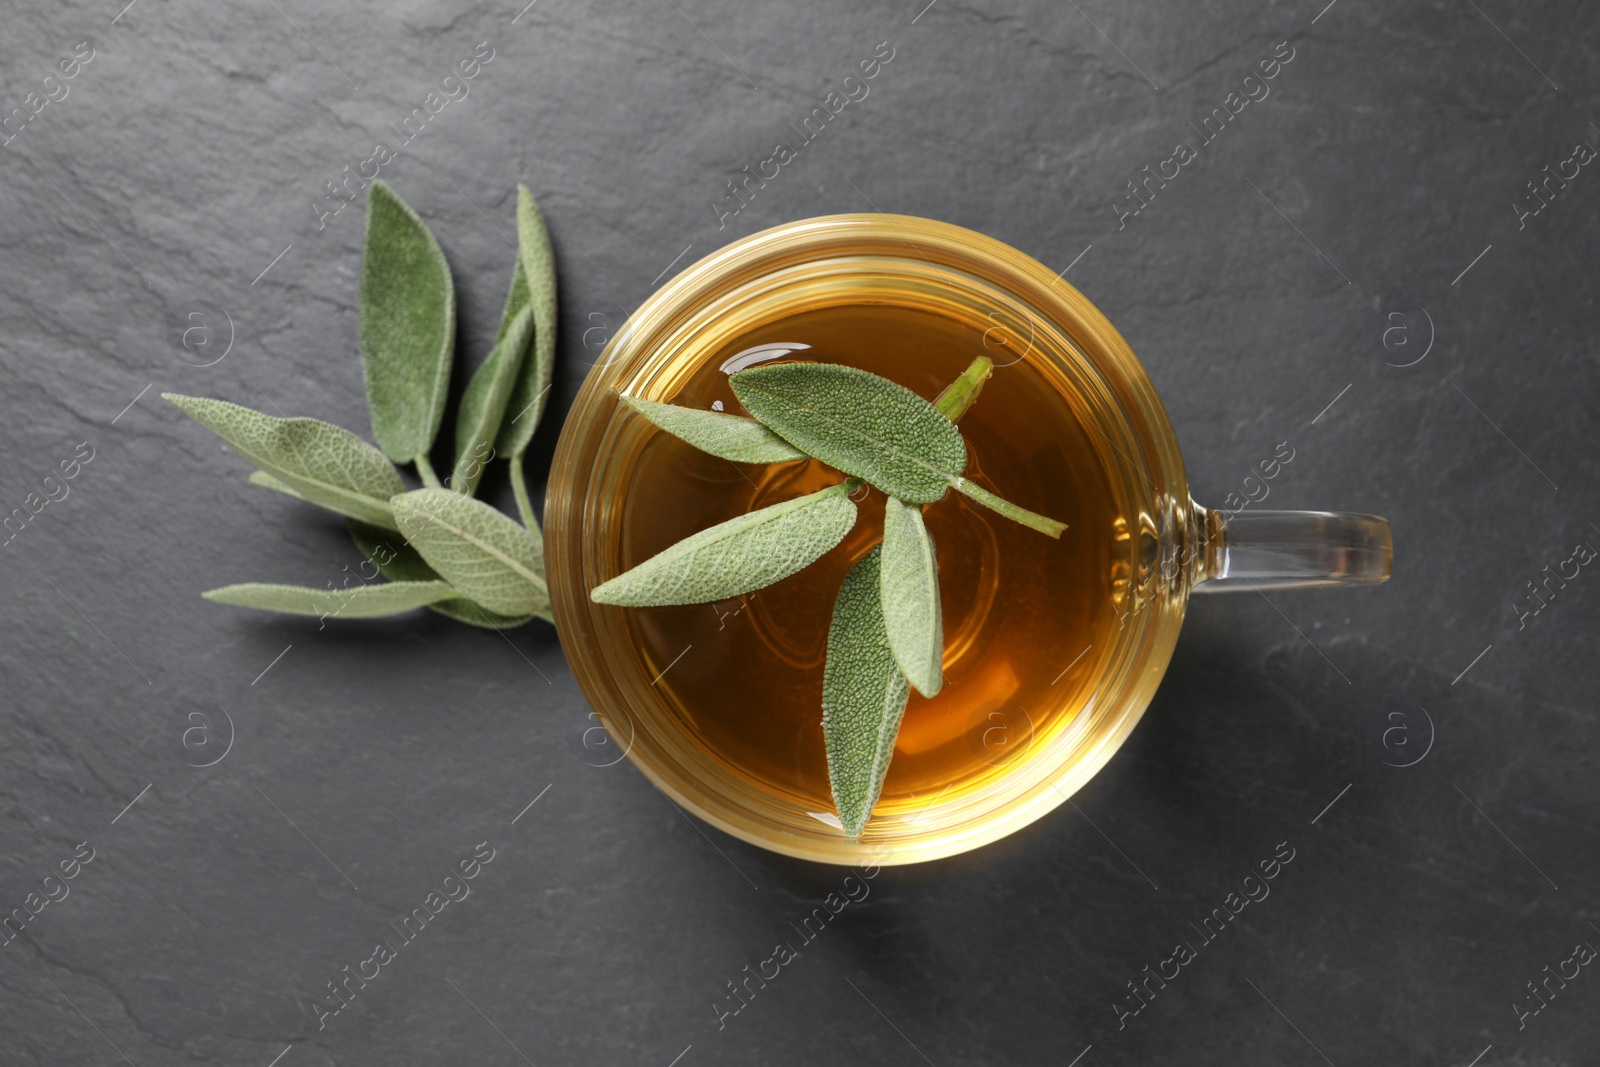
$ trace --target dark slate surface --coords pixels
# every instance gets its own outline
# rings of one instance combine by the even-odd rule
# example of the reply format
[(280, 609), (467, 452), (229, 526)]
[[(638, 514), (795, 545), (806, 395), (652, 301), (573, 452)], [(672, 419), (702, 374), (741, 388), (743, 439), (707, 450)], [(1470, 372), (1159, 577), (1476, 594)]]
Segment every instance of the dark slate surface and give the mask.
[[(0, 353), (5, 371), (0, 498), (9, 513), (85, 441), (94, 458), (4, 549), (4, 744), (0, 751), (0, 904), (17, 909), (83, 841), (94, 858), (0, 955), (0, 1060), (7, 1064), (973, 1064), (1592, 1064), (1600, 1041), (1600, 975), (1569, 961), (1578, 942), (1600, 946), (1600, 800), (1593, 705), (1600, 578), (1589, 568), (1525, 621), (1529, 582), (1600, 538), (1595, 459), (1594, 255), (1600, 175), (1588, 165), (1536, 216), (1526, 183), (1599, 138), (1597, 20), (1581, 3), (1450, 0), (1145, 3), (738, 4), (704, 0), (327, 5), (110, 2), (11, 5), (0, 40), (0, 112), (66, 88), (0, 150)], [(461, 281), (464, 351), (482, 353), (505, 288), (515, 182), (528, 182), (550, 216), (563, 275), (558, 415), (603, 341), (667, 269), (771, 223), (873, 206), (973, 226), (1061, 268), (1124, 332), (1164, 393), (1200, 500), (1218, 504), (1283, 440), (1297, 456), (1272, 485), (1271, 505), (1377, 511), (1395, 522), (1397, 577), (1384, 589), (1198, 600), (1159, 698), (1127, 747), (1071, 807), (978, 854), (883, 874), (738, 1015), (713, 1008), (844, 875), (775, 857), (687, 820), (626, 764), (599, 769), (586, 708), (548, 628), (479, 633), (433, 617), (319, 627), (205, 605), (199, 590), (249, 577), (326, 584), (358, 561), (334, 520), (244, 485), (245, 464), (156, 396), (175, 389), (367, 427), (355, 344), (360, 205), (316, 223), (325, 183), (357, 163), (484, 41), (494, 56), (383, 172), (434, 227)], [(483, 840), (496, 851), (474, 886), (321, 1031), (314, 1004)], [(869, 90), (721, 229), (723, 182), (756, 162), (883, 40), (895, 51)], [(1162, 160), (1283, 41), (1293, 60), (1147, 207), (1118, 226), (1126, 181)], [(1191, 929), (1283, 841), (1294, 858), (1213, 944)], [(1198, 954), (1119, 1030), (1117, 1003), (1185, 937)], [(1526, 986), (1548, 967), (1579, 972), (1540, 1009)], [(65, 84), (42, 79), (83, 40), (94, 56)], [(197, 309), (213, 343), (187, 351), (176, 337)], [(555, 441), (551, 425), (535, 450), (541, 479)]]

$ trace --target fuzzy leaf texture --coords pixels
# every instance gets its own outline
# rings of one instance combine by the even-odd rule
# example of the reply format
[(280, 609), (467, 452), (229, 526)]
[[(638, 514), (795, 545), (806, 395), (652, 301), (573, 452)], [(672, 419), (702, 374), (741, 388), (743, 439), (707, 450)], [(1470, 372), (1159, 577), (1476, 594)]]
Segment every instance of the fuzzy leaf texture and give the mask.
[(420, 217), (382, 181), (373, 181), (369, 198), (360, 286), (360, 345), (371, 421), (376, 442), (395, 463), (405, 463), (427, 454), (436, 436), (445, 407), (455, 336), (455, 301), (451, 273), (438, 244)]
[(657, 426), (702, 451), (735, 462), (758, 464), (792, 461), (807, 458), (805, 454), (779, 436), (759, 421), (729, 414), (655, 402), (623, 395), (622, 400)]
[(427, 488), (397, 495), (391, 502), (399, 529), (430, 567), (454, 587), (459, 594), (493, 612), (510, 616), (548, 612), (548, 591), (539, 571), (537, 543), (529, 531), (490, 505), (448, 490)]
[(923, 697), (934, 697), (942, 687), (943, 628), (935, 549), (919, 507), (886, 497), (881, 560), (881, 597), (884, 622), (891, 650), (902, 673)]
[(260, 470), (251, 472), (247, 479), (248, 483), (255, 486), (269, 489), (301, 500), (305, 500), (298, 492), (285, 483)]
[[(443, 581), (440, 577), (402, 537), (394, 531), (351, 520), (347, 524), (354, 544), (385, 578), (393, 582), (414, 581)], [(494, 613), (457, 594), (448, 599), (429, 604), (429, 610), (466, 623), (488, 629), (508, 629), (523, 625), (535, 618), (533, 614), (511, 616)]]
[(514, 461), (527, 449), (547, 403), (555, 359), (557, 315), (557, 293), (554, 257), (548, 231), (531, 192), (519, 183), (517, 214), (519, 254), (504, 317), (513, 317), (513, 306), (524, 300), (532, 310), (534, 332), (530, 350), (514, 387), (496, 441), (496, 451)]
[(853, 480), (739, 516), (688, 537), (628, 571), (592, 589), (590, 596), (594, 602), (624, 606), (656, 606), (707, 603), (763, 588), (797, 572), (837, 545), (856, 522), (856, 506), (847, 496), (858, 484)]
[(408, 582), (384, 582), (339, 590), (264, 583), (235, 584), (206, 592), (202, 596), (214, 602), (290, 614), (330, 617), (367, 618), (396, 614), (455, 597), (457, 592), (443, 581), (412, 581)]
[(832, 364), (798, 362), (755, 367), (734, 374), (729, 381), (741, 404), (754, 416), (799, 449), (840, 470), (862, 478), (889, 495), (910, 503), (926, 504), (938, 500), (967, 466), (967, 448), (956, 426), (927, 401), (903, 386), (860, 369)]
[(442, 579), (403, 537), (395, 531), (351, 520), (346, 524), (356, 547), (376, 568), (381, 575), (391, 581), (434, 581)]
[[(520, 247), (514, 257), (512, 278), (503, 307), (501, 318), (495, 341), (496, 346), (505, 339), (511, 325), (522, 310), (531, 308), (532, 296), (528, 285), (522, 250)], [(524, 228), (521, 212), (521, 201), (526, 192), (525, 187), (518, 185), (518, 220), (519, 242), (523, 243)]]
[(493, 447), (519, 374), (525, 361), (532, 332), (532, 310), (525, 306), (514, 317), (511, 323), (502, 325), (501, 335), (489, 355), (472, 377), (462, 397), (456, 425), (456, 459), (449, 487), (468, 496), (473, 494), (493, 453)]
[(172, 394), (161, 394), (195, 420), (223, 437), (245, 458), (268, 476), (268, 482), (256, 481), (344, 515), (383, 526), (395, 525), (388, 499), (406, 489), (399, 472), (376, 448), (347, 430), (312, 418), (274, 418), (225, 401)]
[(837, 597), (829, 633), (823, 683), (823, 727), (830, 781), (836, 809), (846, 834), (859, 836), (879, 799), (910, 689), (890, 649), (880, 597), (880, 549), (876, 547), (847, 573)]

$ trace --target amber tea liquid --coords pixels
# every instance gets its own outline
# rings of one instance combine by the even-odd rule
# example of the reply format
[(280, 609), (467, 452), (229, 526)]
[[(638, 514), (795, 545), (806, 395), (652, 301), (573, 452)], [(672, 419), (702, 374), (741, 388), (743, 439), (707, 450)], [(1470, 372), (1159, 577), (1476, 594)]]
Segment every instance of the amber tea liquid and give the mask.
[[(1125, 526), (1107, 469), (1105, 442), (1076, 415), (1070, 396), (1025, 357), (1027, 337), (996, 329), (996, 321), (909, 302), (841, 304), (785, 313), (693, 358), (698, 368), (673, 395), (655, 399), (743, 414), (719, 364), (752, 346), (781, 342), (811, 346), (791, 357), (848, 364), (885, 376), (932, 400), (980, 354), (993, 358), (997, 369), (959, 425), (971, 455), (966, 476), (1020, 505), (1069, 523), (1058, 541), (991, 513), (953, 492), (924, 510), (936, 546), (946, 642), (944, 690), (931, 700), (912, 692), (878, 809), (976, 787), (1071, 725), (1090, 698), (1102, 655), (1110, 656), (1118, 621), (1112, 598), (1117, 542)], [(859, 522), (841, 544), (808, 568), (762, 591), (716, 604), (629, 610), (631, 637), (659, 677), (654, 685), (687, 734), (729, 772), (824, 816), (833, 812), (821, 723), (821, 689), (828, 628), (838, 587), (851, 566), (881, 538), (883, 495), (870, 487), (858, 492)], [(624, 569), (717, 522), (839, 482), (843, 476), (817, 462), (744, 466), (706, 455), (664, 433), (654, 433), (638, 458), (621, 507), (620, 564)]]

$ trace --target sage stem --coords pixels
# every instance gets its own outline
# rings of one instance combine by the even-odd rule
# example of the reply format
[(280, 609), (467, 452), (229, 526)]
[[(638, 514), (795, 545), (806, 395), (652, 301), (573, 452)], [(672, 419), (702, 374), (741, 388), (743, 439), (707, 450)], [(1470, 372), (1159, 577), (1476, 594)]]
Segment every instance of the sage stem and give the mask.
[(1053, 538), (1059, 538), (1067, 525), (1014, 504), (994, 494), (963, 477), (958, 477), (950, 480), (951, 486), (970, 499), (1010, 519)]
[(540, 531), (535, 516), (525, 482), (524, 472), (526, 448), (513, 453), (510, 459), (510, 478), (517, 506), (525, 527), (531, 531)]
[(976, 358), (962, 374), (944, 389), (934, 403), (935, 407), (952, 422), (957, 422), (976, 400), (986, 381), (992, 373), (993, 363), (988, 357), (981, 356)]
[(418, 453), (413, 459), (418, 473), (425, 485), (430, 488), (444, 488), (425, 453)]

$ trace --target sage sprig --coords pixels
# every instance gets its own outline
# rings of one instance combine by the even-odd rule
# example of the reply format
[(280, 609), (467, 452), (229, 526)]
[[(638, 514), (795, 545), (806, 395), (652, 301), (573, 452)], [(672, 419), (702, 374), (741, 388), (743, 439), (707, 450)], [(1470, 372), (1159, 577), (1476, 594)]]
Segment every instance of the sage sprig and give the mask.
[(270, 486), (346, 516), (386, 526), (395, 526), (388, 499), (406, 488), (400, 473), (379, 450), (347, 430), (315, 419), (272, 417), (225, 401), (163, 393), (164, 397), (227, 441), (270, 480)]
[(360, 346), (373, 432), (380, 448), (396, 463), (418, 462), (419, 471), (429, 471), (426, 460), (444, 412), (456, 332), (454, 289), (449, 267), (434, 237), (420, 217), (382, 181), (375, 181), (370, 192), (360, 288)]
[(699, 449), (732, 461), (762, 463), (814, 458), (852, 477), (823, 490), (739, 516), (685, 539), (590, 591), (594, 602), (635, 607), (703, 603), (761, 589), (804, 568), (843, 541), (858, 516), (849, 495), (865, 481), (886, 494), (883, 538), (847, 574), (835, 602), (824, 665), (822, 721), (831, 788), (843, 831), (859, 837), (879, 799), (911, 688), (930, 698), (942, 688), (943, 633), (936, 550), (921, 513), (952, 488), (1006, 517), (1057, 539), (1066, 524), (1020, 507), (965, 479), (969, 451), (955, 421), (969, 409), (992, 371), (992, 362), (980, 356), (932, 404), (903, 386), (855, 367), (811, 362), (778, 363), (738, 370), (729, 377), (734, 394), (754, 419), (626, 397), (622, 401), (651, 422)]
[(624, 402), (662, 429), (709, 454), (735, 462), (754, 463), (783, 462), (808, 458), (806, 454), (792, 445), (759, 421), (715, 411), (706, 411), (623, 396)]
[(507, 615), (548, 613), (549, 600), (536, 541), (527, 529), (491, 506), (449, 490), (426, 488), (397, 495), (391, 502), (399, 530), (427, 564), (464, 597), (492, 611)]
[(889, 496), (885, 502), (880, 595), (889, 646), (902, 674), (925, 697), (935, 696), (942, 688), (943, 633), (934, 544), (926, 529), (920, 509)]
[(456, 429), (456, 459), (450, 481), (452, 488), (469, 493), (474, 492), (485, 469), (527, 350), (532, 331), (532, 310), (524, 306), (515, 316), (463, 393)]
[(513, 388), (504, 421), (498, 429), (495, 448), (510, 459), (512, 486), (524, 525), (534, 532), (538, 526), (523, 477), (526, 454), (546, 405), (553, 375), (558, 307), (554, 255), (547, 227), (530, 192), (519, 184), (517, 209), (518, 257), (503, 319), (502, 334), (505, 330), (504, 322), (524, 303), (532, 309), (534, 330), (531, 348)]
[(961, 477), (968, 458), (964, 442), (951, 420), (908, 388), (856, 368), (819, 363), (790, 363), (753, 367), (729, 378), (735, 394), (751, 413), (801, 450), (847, 473), (862, 477), (887, 494), (915, 504), (933, 503), (952, 487), (980, 504), (1052, 537), (1059, 537), (1066, 525), (1012, 504)]
[[(544, 409), (554, 363), (556, 291), (551, 241), (530, 192), (518, 186), (518, 254), (496, 342), (462, 394), (448, 488), (440, 482), (430, 462), (448, 396), (456, 330), (454, 286), (447, 261), (424, 221), (380, 180), (370, 192), (360, 286), (360, 347), (375, 447), (349, 431), (316, 419), (272, 417), (222, 400), (163, 394), (184, 412), (221, 436), (257, 468), (248, 481), (347, 516), (352, 539), (374, 570), (355, 587), (335, 590), (263, 583), (231, 585), (203, 594), (215, 602), (294, 614), (354, 618), (394, 614), (422, 607), (472, 625), (500, 630), (550, 616), (541, 537), (524, 480), (524, 457)], [(473, 497), (486, 466), (498, 456), (508, 459), (522, 524)], [(426, 488), (409, 487), (397, 464), (411, 464)]]
[(838, 593), (830, 627), (824, 672), (822, 721), (831, 784), (840, 821), (847, 834), (859, 836), (879, 798), (909, 694), (907, 681), (892, 653), (885, 623), (887, 606), (881, 599), (881, 547), (874, 547), (846, 576)]
[[(347, 524), (354, 544), (383, 577), (394, 583), (442, 580), (414, 548), (397, 532), (350, 520)], [(429, 610), (468, 624), (489, 629), (508, 629), (523, 625), (535, 618), (535, 614), (505, 615), (490, 611), (458, 594), (450, 598), (430, 603)]]
[(800, 571), (837, 545), (854, 525), (858, 511), (848, 495), (856, 486), (844, 481), (821, 491), (742, 515), (687, 538), (623, 574), (594, 588), (590, 595), (595, 602), (627, 606), (653, 606), (707, 603), (760, 589)]
[(447, 600), (455, 596), (455, 590), (444, 581), (407, 581), (382, 583), (337, 590), (264, 583), (246, 583), (223, 587), (203, 593), (204, 598), (214, 602), (302, 615), (362, 617), (383, 616)]
[(749, 412), (795, 446), (832, 467), (864, 479), (887, 494), (910, 503), (928, 504), (942, 497), (949, 485), (948, 470), (958, 476), (967, 464), (967, 446), (953, 423), (915, 392), (878, 375), (847, 366), (818, 363), (790, 363), (759, 366), (742, 371), (729, 378), (734, 394)]

